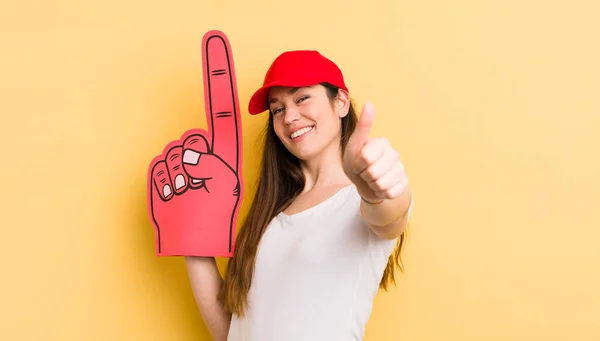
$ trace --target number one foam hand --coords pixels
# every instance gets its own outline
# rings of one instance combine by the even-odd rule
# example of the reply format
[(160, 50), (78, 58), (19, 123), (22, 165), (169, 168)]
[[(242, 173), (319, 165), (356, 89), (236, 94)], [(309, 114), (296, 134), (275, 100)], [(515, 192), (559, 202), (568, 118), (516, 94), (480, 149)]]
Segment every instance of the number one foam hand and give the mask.
[(232, 257), (235, 244), (235, 231), (238, 213), (243, 197), (242, 156), (242, 136), (240, 111), (234, 66), (230, 43), (225, 35), (219, 31), (209, 31), (203, 36), (202, 51), (204, 82), (205, 111), (208, 130), (194, 129), (185, 132), (178, 141), (173, 141), (164, 148), (163, 153), (152, 160), (148, 173), (148, 208), (151, 222), (154, 226), (157, 256), (193, 256)]

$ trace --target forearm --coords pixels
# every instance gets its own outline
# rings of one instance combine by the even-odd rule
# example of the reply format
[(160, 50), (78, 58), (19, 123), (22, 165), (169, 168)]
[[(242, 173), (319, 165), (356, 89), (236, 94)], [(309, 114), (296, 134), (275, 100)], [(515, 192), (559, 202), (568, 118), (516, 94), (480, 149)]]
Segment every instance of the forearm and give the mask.
[(411, 191), (408, 187), (401, 195), (393, 199), (388, 199), (384, 200), (380, 203), (369, 203), (362, 200), (360, 209), (364, 219), (375, 234), (384, 239), (393, 239), (399, 237), (404, 231), (408, 223), (413, 198)]
[(223, 281), (220, 275), (214, 258), (210, 257), (185, 257), (187, 269), (194, 297), (203, 320), (215, 341), (226, 341), (231, 319), (231, 314), (225, 312), (217, 297)]

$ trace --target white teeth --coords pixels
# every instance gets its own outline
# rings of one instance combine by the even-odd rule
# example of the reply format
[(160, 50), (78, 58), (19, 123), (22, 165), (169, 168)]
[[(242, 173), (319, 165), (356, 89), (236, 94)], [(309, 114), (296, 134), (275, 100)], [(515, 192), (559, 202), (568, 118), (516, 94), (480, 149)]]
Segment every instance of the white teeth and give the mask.
[(312, 126), (310, 127), (306, 127), (299, 130), (295, 132), (290, 135), (290, 138), (294, 139), (308, 132), (308, 131), (312, 130), (313, 127)]

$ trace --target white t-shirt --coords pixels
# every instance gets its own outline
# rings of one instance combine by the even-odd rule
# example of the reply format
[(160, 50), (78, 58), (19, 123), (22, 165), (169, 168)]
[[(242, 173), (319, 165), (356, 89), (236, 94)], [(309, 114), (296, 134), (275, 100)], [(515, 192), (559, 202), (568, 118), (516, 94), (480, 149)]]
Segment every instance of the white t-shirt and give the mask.
[(360, 215), (360, 197), (354, 185), (348, 185), (318, 205), (293, 215), (280, 214), (274, 218), (267, 228), (260, 242), (255, 267), (254, 275), (248, 297), (249, 308), (244, 319), (233, 314), (228, 337), (228, 341), (357, 341), (363, 339), (364, 329), (372, 310), (372, 303), (390, 255), (393, 251), (398, 239), (384, 240), (376, 236), (363, 221)]

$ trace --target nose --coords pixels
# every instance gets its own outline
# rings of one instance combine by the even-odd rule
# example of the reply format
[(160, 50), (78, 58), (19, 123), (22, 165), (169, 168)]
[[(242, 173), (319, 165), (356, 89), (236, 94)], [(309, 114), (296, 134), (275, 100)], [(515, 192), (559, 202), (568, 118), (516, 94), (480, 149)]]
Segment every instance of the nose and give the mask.
[(284, 116), (284, 123), (289, 125), (300, 118), (300, 114), (298, 108), (294, 106), (289, 106), (285, 109)]

